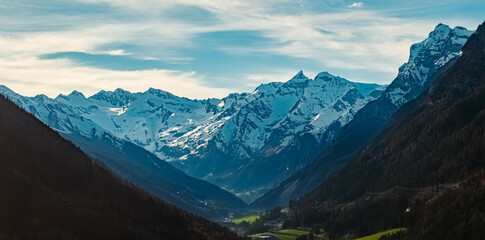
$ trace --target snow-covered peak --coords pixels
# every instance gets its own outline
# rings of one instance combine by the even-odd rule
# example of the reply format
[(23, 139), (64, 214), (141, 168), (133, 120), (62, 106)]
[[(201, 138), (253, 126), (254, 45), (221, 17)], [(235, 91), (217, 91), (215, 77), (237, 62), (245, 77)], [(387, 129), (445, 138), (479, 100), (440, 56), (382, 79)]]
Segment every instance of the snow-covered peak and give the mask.
[(16, 95), (18, 95), (14, 92), (9, 88), (4, 85), (0, 85), (0, 93), (1, 93), (6, 96)]
[(470, 36), (470, 32), (473, 32), (471, 31), (470, 31), (463, 27), (457, 26), (454, 29), (453, 27), (453, 31), (457, 36), (464, 37), (468, 37)]
[(135, 95), (132, 93), (128, 91), (119, 88), (114, 91), (106, 91), (102, 90), (89, 98), (89, 99), (94, 100), (101, 102), (107, 103), (110, 105), (117, 107), (125, 106), (126, 105), (132, 101), (136, 99)]
[(303, 72), (304, 71), (300, 71), (289, 81), (305, 81), (309, 80), (308, 77), (305, 76)]
[(51, 99), (47, 96), (43, 94), (39, 94), (35, 96), (34, 99), (36, 101), (40, 103), (46, 102), (47, 101)]
[(0, 94), (4, 95), (6, 97), (17, 104), (17, 105), (21, 106), (22, 104), (23, 96), (20, 95), (16, 93), (9, 88), (3, 85), (0, 85)]
[[(320, 73), (317, 80), (310, 80), (301, 71), (287, 82), (273, 82), (261, 85), (251, 93), (233, 93), (222, 99), (193, 100), (177, 96), (161, 90), (151, 88), (144, 92), (133, 93), (120, 89), (112, 91), (101, 91), (87, 99), (80, 93), (76, 91), (67, 96), (61, 95), (55, 99), (50, 99), (45, 96), (30, 98), (18, 97), (18, 103), (54, 129), (66, 133), (77, 133), (89, 138), (96, 138), (106, 133), (131, 142), (143, 147), (164, 160), (187, 164), (183, 168), (189, 171), (196, 171), (193, 176), (202, 177), (211, 174), (216, 177), (236, 169), (241, 169), (241, 165), (223, 167), (219, 169), (212, 166), (222, 166), (219, 161), (227, 156), (242, 164), (261, 158), (275, 156), (285, 148), (293, 146), (301, 136), (306, 136), (316, 142), (327, 141), (325, 133), (332, 123), (345, 124), (364, 104), (376, 98), (367, 94), (376, 89), (379, 85), (363, 84), (358, 87), (349, 81), (326, 73)], [(199, 163), (212, 155), (221, 158), (204, 166), (190, 168), (190, 164)], [(9, 90), (0, 87), (0, 91), (13, 95)], [(360, 88), (367, 91), (360, 92)]]
[(68, 96), (69, 97), (74, 97), (85, 98), (85, 96), (80, 92), (76, 90), (72, 91)]
[[(333, 84), (346, 85), (350, 83), (350, 81), (341, 77), (333, 75), (326, 71), (318, 74), (317, 75), (314, 79), (315, 82), (319, 82), (323, 81), (325, 85), (326, 84)], [(363, 85), (367, 85), (369, 84), (365, 84)]]
[[(444, 55), (449, 54), (448, 48), (452, 45), (456, 44), (463, 45), (469, 37), (473, 32), (466, 29), (462, 27), (456, 27), (452, 29), (447, 25), (443, 24), (436, 25), (435, 31), (430, 32), (429, 37), (421, 42), (412, 45), (410, 51), (410, 55), (408, 63), (404, 64), (403, 67), (408, 67), (411, 65), (416, 65), (421, 60), (426, 60), (427, 54), (436, 55)], [(453, 57), (457, 55), (455, 53)]]
[(434, 39), (432, 40), (438, 41), (442, 39), (445, 39), (449, 35), (452, 30), (448, 25), (440, 23), (440, 24), (437, 25), (433, 31), (429, 33), (429, 38)]
[(68, 95), (59, 94), (59, 95), (54, 99), (59, 102), (77, 105), (81, 105), (85, 103), (87, 100), (83, 94), (80, 92), (75, 90)]
[(435, 63), (429, 61), (429, 56), (436, 56), (438, 61), (441, 57), (442, 58), (440, 62), (436, 62), (441, 66), (460, 53), (455, 50), (458, 46), (459, 50), (473, 32), (461, 27), (456, 27), (452, 29), (447, 25), (443, 24), (439, 24), (429, 35), (430, 36), (421, 42), (412, 45), (410, 51), (409, 61), (400, 67), (399, 71), (403, 72), (407, 71), (414, 67), (421, 65), (427, 65), (423, 67), (429, 67)]
[(391, 100), (392, 104), (398, 107), (411, 99), (415, 98), (418, 94), (422, 92), (428, 78), (447, 63), (461, 54), (461, 48), (473, 32), (461, 27), (456, 27), (452, 29), (447, 25), (443, 24), (439, 24), (429, 35), (429, 37), (422, 41), (411, 46), (409, 60), (399, 68), (399, 73), (397, 78), (389, 86), (386, 90), (385, 97)]
[(335, 78), (335, 76), (326, 71), (322, 72), (318, 74), (317, 75), (315, 78), (316, 79), (322, 79)]
[(276, 89), (277, 89), (285, 83), (279, 82), (269, 82), (271, 83), (263, 84), (259, 85), (252, 94), (254, 94), (259, 93), (257, 94), (266, 93), (272, 93), (276, 91)]
[(128, 95), (132, 95), (133, 93), (130, 92), (120, 88), (117, 88), (113, 93), (117, 95), (126, 95), (124, 96)]
[(160, 96), (166, 96), (173, 95), (165, 91), (158, 89), (156, 89), (151, 87), (145, 92), (143, 93), (148, 94), (150, 94)]

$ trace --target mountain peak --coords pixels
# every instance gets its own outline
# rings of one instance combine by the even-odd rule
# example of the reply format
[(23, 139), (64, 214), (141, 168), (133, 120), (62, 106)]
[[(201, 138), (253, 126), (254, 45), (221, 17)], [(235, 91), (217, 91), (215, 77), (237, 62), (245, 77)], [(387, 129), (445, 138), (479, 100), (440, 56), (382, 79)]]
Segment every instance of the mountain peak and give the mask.
[(435, 28), (434, 32), (435, 31), (440, 30), (445, 30), (449, 29), (448, 30), (452, 28), (448, 27), (450, 26), (442, 23), (439, 23)]
[(99, 101), (103, 101), (109, 103), (114, 106), (123, 106), (134, 100), (136, 98), (135, 95), (128, 91), (124, 90), (120, 88), (118, 88), (114, 91), (108, 91), (102, 90), (90, 97), (90, 99), (94, 99)]
[(479, 26), (476, 31), (475, 34), (479, 39), (479, 40), (483, 42), (484, 40), (485, 42), (485, 21), (480, 25)]
[(335, 76), (326, 71), (322, 72), (321, 72), (314, 78), (317, 79), (322, 79), (331, 78), (335, 78)]
[[(429, 37), (421, 42), (413, 44), (410, 50), (410, 54), (408, 62), (401, 66), (400, 71), (409, 70), (410, 67), (419, 65), (419, 63), (424, 64), (423, 60), (427, 59), (428, 55), (432, 55), (436, 56), (435, 62), (441, 64), (456, 56), (459, 53), (453, 50), (454, 54), (448, 54), (452, 49), (456, 49), (459, 45), (463, 45), (472, 33), (473, 32), (461, 27), (456, 27), (452, 29), (447, 25), (440, 23), (435, 28), (433, 31), (429, 33)], [(441, 57), (443, 57), (444, 61), (436, 61)]]
[(115, 89), (114, 93), (121, 94), (132, 93), (121, 88), (116, 88), (118, 89)]
[(176, 96), (172, 94), (163, 90), (157, 89), (151, 87), (145, 92), (144, 93), (148, 94), (162, 98), (166, 99), (173, 98)]
[(436, 41), (446, 38), (450, 33), (452, 30), (448, 25), (441, 23), (440, 24), (439, 23), (431, 33), (430, 31), (429, 38), (430, 38)]
[(67, 96), (72, 97), (80, 97), (85, 98), (85, 96), (80, 92), (76, 90), (73, 91)]
[[(485, 23), (484, 21), (470, 37), (469, 39), (463, 47), (462, 50), (464, 54), (469, 52), (473, 50), (476, 45), (485, 43)], [(485, 49), (483, 50), (484, 52), (485, 50)]]
[(308, 80), (308, 79), (304, 74), (302, 70), (301, 70), (290, 80)]
[(50, 98), (44, 94), (39, 94), (35, 96), (34, 99), (39, 102), (44, 102), (48, 100)]
[(155, 94), (166, 93), (165, 91), (151, 87), (145, 92), (148, 93)]

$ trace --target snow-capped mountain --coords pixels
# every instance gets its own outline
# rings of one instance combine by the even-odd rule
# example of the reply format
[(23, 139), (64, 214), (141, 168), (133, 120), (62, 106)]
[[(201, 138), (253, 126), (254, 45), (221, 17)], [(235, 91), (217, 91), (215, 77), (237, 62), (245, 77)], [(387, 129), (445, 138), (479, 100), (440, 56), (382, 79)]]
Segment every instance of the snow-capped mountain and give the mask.
[[(325, 72), (318, 74), (312, 81), (300, 72), (290, 80), (284, 83), (273, 83), (261, 85), (252, 93), (244, 96), (244, 100), (235, 101), (232, 97), (223, 99), (221, 105), (225, 106), (229, 105), (230, 112), (224, 111), (216, 115), (216, 119), (221, 119), (212, 135), (200, 150), (184, 155), (182, 160), (173, 163), (184, 169), (191, 175), (208, 180), (234, 192), (247, 201), (252, 201), (256, 197), (309, 163), (318, 148), (327, 144), (333, 140), (335, 128), (328, 128), (333, 123), (342, 126), (352, 118), (356, 111), (381, 94), (383, 87), (375, 84), (354, 83)], [(234, 107), (230, 105), (232, 102), (245, 103)]]
[(461, 27), (456, 27), (452, 29), (447, 25), (439, 24), (429, 35), (424, 41), (412, 45), (410, 51), (410, 56), (408, 62), (402, 65), (399, 70), (397, 78), (390, 84), (382, 98), (388, 100), (397, 108), (412, 99), (416, 98), (423, 90), (427, 83), (427, 79), (447, 63), (461, 54), (461, 48), (466, 41), (473, 32)]
[(253, 203), (254, 208), (269, 208), (274, 206), (287, 204), (289, 200), (298, 198), (318, 186), (333, 170), (346, 163), (347, 159), (360, 150), (380, 132), (387, 124), (392, 115), (404, 104), (416, 98), (429, 86), (430, 80), (444, 71), (455, 61), (457, 56), (461, 55), (461, 48), (473, 32), (461, 27), (456, 27), (452, 29), (446, 25), (439, 23), (426, 39), (411, 46), (409, 60), (399, 68), (398, 75), (378, 99), (369, 103), (357, 112), (352, 120), (342, 128), (334, 143), (326, 149), (320, 149), (323, 151), (312, 163), (295, 174)]
[[(67, 96), (60, 96), (54, 100), (42, 95), (31, 98), (20, 96), (4, 86), (0, 86), (0, 92), (18, 105), (27, 110), (59, 132), (64, 138), (68, 139), (97, 161), (119, 176), (174, 205), (213, 220), (220, 220), (231, 214), (244, 212), (247, 206), (242, 200), (230, 193), (208, 182), (191, 177), (143, 148), (123, 139), (118, 138), (98, 124), (104, 123), (99, 120), (102, 113), (92, 114), (97, 111), (107, 111), (108, 116), (117, 114), (118, 108), (104, 108), (98, 105), (94, 105), (92, 101), (85, 98), (80, 92), (74, 92)], [(84, 117), (88, 112), (94, 120)]]
[(119, 89), (112, 92), (102, 91), (88, 98), (79, 92), (75, 91), (68, 95), (60, 95), (54, 99), (41, 95), (31, 98), (27, 98), (3, 92), (15, 101), (54, 129), (68, 136), (77, 135), (91, 139), (103, 138), (105, 133), (140, 146), (178, 167), (193, 176), (207, 180), (233, 192), (246, 200), (250, 201), (294, 172), (309, 163), (310, 155), (318, 153), (311, 146), (323, 146), (332, 141), (338, 128), (330, 125), (341, 126), (350, 121), (359, 109), (382, 93), (383, 87), (375, 84), (354, 83), (325, 72), (318, 74), (314, 80), (309, 79), (300, 72), (289, 81), (264, 84), (251, 93), (233, 94), (221, 99), (193, 100), (176, 96), (162, 90), (150, 89), (145, 92), (133, 93)]

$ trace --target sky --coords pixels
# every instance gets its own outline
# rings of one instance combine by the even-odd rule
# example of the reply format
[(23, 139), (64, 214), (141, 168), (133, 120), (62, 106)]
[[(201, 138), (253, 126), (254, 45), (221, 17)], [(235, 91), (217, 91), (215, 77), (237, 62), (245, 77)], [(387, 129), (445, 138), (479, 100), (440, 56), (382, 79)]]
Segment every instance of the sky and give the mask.
[(29, 96), (45, 94), (51, 97), (77, 90), (89, 96), (101, 90), (112, 90), (119, 88), (134, 92), (144, 91), (151, 87), (164, 90), (180, 96), (201, 99), (214, 97), (221, 98), (232, 92), (250, 92), (260, 84), (277, 81), (287, 81), (301, 69), (310, 79), (323, 70), (345, 78), (351, 81), (388, 84), (395, 78), (399, 66), (408, 60), (410, 46), (425, 39), (439, 22), (452, 26), (462, 26), (472, 30), (485, 20), (485, 0), (440, 1), (420, 0), (397, 1), (379, 0), (357, 1), (333, 0), (79, 0), (0, 0), (0, 85), (5, 85), (18, 93)]

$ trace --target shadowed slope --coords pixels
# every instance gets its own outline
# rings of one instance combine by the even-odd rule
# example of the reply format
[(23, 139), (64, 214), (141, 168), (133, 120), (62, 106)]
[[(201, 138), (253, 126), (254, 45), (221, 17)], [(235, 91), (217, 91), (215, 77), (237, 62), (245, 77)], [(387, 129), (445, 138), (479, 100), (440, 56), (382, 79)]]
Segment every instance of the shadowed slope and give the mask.
[[(293, 223), (306, 225), (314, 223), (323, 223), (333, 236), (340, 236), (350, 231), (361, 233), (368, 231), (375, 231), (403, 224), (409, 229), (408, 233), (401, 237), (407, 239), (483, 239), (485, 235), (485, 207), (484, 202), (485, 184), (484, 177), (471, 179), (462, 184), (446, 189), (436, 188), (431, 191), (423, 191), (403, 194), (397, 191), (387, 195), (375, 198), (366, 193), (384, 191), (398, 185), (413, 188), (420, 188), (455, 182), (476, 172), (483, 172), (485, 164), (485, 26), (483, 23), (463, 47), (463, 54), (449, 70), (435, 79), (429, 90), (424, 92), (419, 98), (407, 104), (392, 117), (390, 126), (384, 131), (366, 148), (352, 158), (348, 165), (336, 172), (314, 191), (292, 204), (292, 209), (296, 212)], [(403, 212), (408, 206), (412, 212), (404, 217)]]
[(0, 96), (0, 174), (0, 238), (13, 239), (214, 239), (236, 239), (237, 237), (227, 229), (167, 204), (123, 182), (101, 167), (93, 163), (84, 153), (32, 116)]

